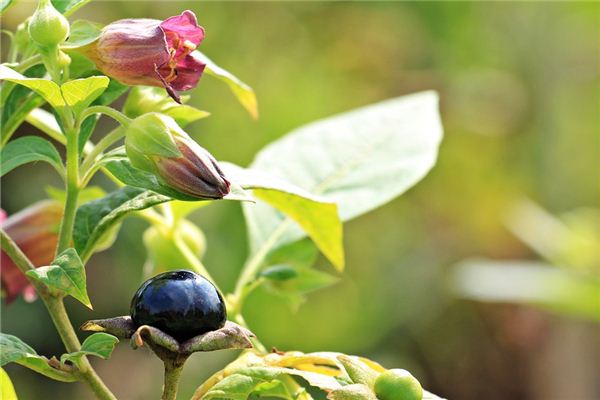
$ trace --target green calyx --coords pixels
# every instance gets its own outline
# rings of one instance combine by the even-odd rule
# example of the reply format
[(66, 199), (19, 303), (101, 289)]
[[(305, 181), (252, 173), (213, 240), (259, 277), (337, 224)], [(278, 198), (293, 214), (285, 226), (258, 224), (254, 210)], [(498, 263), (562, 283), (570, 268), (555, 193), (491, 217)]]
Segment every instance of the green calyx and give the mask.
[(172, 158), (181, 157), (182, 155), (177, 146), (175, 139), (177, 135), (186, 135), (172, 118), (158, 113), (148, 113), (134, 119), (127, 128), (125, 144), (127, 154), (131, 161), (134, 167), (150, 172), (155, 172), (155, 168), (152, 159), (154, 157), (163, 157)]
[(54, 47), (65, 41), (69, 35), (70, 27), (68, 20), (59, 12), (55, 9), (50, 0), (40, 0), (38, 7), (28, 24), (28, 29), (29, 35), (34, 42), (40, 46), (45, 47)]

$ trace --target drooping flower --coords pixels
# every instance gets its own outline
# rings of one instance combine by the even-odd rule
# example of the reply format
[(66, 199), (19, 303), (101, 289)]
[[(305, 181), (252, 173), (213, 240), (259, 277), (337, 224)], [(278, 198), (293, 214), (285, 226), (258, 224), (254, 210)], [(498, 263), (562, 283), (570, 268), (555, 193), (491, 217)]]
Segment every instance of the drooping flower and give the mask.
[(205, 36), (204, 29), (198, 25), (195, 14), (188, 9), (180, 15), (171, 17), (163, 21), (152, 19), (125, 19), (114, 22), (106, 26), (97, 40), (90, 44), (79, 49), (95, 63), (99, 70), (105, 74), (126, 84), (131, 85), (164, 86), (173, 99), (180, 102), (177, 92), (191, 89), (196, 86), (206, 65), (193, 53)]
[[(60, 203), (56, 201), (41, 201), (7, 218), (3, 210), (0, 216), (0, 221), (3, 229), (15, 242), (36, 267), (49, 265), (53, 259), (57, 244), (59, 226), (63, 213)], [(12, 301), (21, 293), (26, 301), (32, 301), (36, 299), (36, 294), (26, 277), (14, 263), (7, 254), (2, 251), (0, 262), (0, 275), (2, 288), (8, 303)]]
[(202, 199), (220, 199), (229, 193), (230, 184), (221, 170), (217, 162), (211, 154), (192, 139), (186, 132), (181, 129), (171, 117), (157, 113), (148, 113), (134, 119), (127, 129), (125, 145), (128, 156), (133, 166), (157, 175), (165, 184), (184, 194)]

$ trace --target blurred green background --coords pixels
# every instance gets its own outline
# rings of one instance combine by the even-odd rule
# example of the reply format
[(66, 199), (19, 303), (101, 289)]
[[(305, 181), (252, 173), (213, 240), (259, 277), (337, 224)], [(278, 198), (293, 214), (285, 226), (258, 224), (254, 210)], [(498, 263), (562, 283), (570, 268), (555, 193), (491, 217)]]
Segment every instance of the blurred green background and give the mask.
[[(208, 32), (201, 50), (256, 89), (261, 117), (253, 122), (222, 83), (205, 76), (193, 93), (192, 104), (213, 114), (210, 118), (191, 124), (187, 131), (219, 158), (246, 166), (261, 147), (303, 123), (380, 100), (427, 89), (440, 91), (445, 134), (438, 163), (426, 179), (399, 199), (344, 226), (348, 270), (337, 285), (312, 294), (297, 313), (290, 312), (279, 300), (260, 290), (250, 298), (245, 310), (246, 320), (265, 344), (284, 350), (339, 351), (367, 356), (389, 367), (409, 368), (429, 390), (451, 399), (483, 399), (588, 400), (600, 398), (600, 337), (596, 322), (519, 305), (479, 303), (457, 298), (448, 287), (454, 265), (467, 257), (483, 257), (498, 260), (539, 260), (539, 256), (506, 228), (506, 217), (517, 201), (527, 196), (553, 214), (600, 205), (600, 3), (562, 3), (224, 2), (97, 1), (79, 10), (72, 19), (84, 18), (103, 23), (126, 17), (165, 18), (191, 8)], [(145, 255), (141, 236), (146, 224), (128, 219), (113, 249), (93, 256), (88, 268), (88, 284), (94, 312), (69, 299), (67, 304), (75, 326), (88, 319), (127, 314), (131, 296), (141, 282)], [(206, 231), (209, 247), (205, 263), (225, 293), (231, 290), (246, 255), (245, 227), (239, 205), (224, 202), (200, 210), (191, 217)], [(95, 361), (99, 372), (120, 399), (156, 399), (162, 383), (161, 363), (145, 350), (132, 351), (125, 342), (118, 346), (110, 361)], [(2, 308), (2, 331), (19, 336), (43, 355), (62, 354), (62, 345), (42, 304), (19, 301)], [(45, 187), (59, 180), (46, 165), (30, 165), (11, 172), (2, 182), (2, 207), (11, 214), (45, 196)], [(63, 398), (85, 399), (90, 397), (84, 385), (53, 382), (20, 366), (6, 367), (22, 399)], [(228, 352), (194, 356), (185, 369), (179, 398), (186, 399), (203, 380), (236, 356)], [(26, 0), (11, 8), (2, 19), (2, 28), (13, 30), (36, 6)], [(25, 123), (18, 133), (30, 134), (36, 130)], [(318, 267), (333, 271), (324, 259)], [(106, 120), (99, 133), (111, 128)]]

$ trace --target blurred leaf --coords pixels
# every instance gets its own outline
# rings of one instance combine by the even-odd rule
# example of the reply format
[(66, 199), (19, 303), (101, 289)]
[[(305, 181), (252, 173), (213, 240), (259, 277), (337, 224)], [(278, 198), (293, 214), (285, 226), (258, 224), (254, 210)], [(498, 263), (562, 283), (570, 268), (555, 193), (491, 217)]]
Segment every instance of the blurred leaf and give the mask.
[(200, 58), (200, 60), (206, 64), (206, 73), (219, 79), (228, 85), (239, 101), (254, 119), (258, 119), (258, 107), (255, 93), (252, 88), (240, 80), (234, 75), (217, 65), (205, 55), (199, 51), (195, 51), (194, 54)]
[(600, 321), (600, 305), (597, 300), (600, 292), (600, 280), (598, 276), (588, 277), (577, 274), (545, 264), (525, 261), (510, 261), (468, 260), (458, 265), (452, 275), (451, 288), (461, 297), (486, 302), (521, 303), (539, 307), (556, 312)]
[(73, 234), (75, 247), (81, 255), (84, 260), (90, 256), (98, 244), (109, 231), (112, 226), (117, 223), (130, 212), (142, 210), (150, 207), (170, 200), (169, 198), (152, 192), (141, 189), (129, 187), (125, 187), (111, 193), (104, 197), (84, 204), (77, 210)]
[[(331, 202), (310, 193), (283, 180), (258, 170), (244, 169), (230, 163), (222, 163), (221, 165), (226, 175), (246, 189), (252, 189), (254, 196), (262, 200), (294, 220), (303, 229), (335, 267), (339, 270), (343, 270), (344, 264), (344, 257), (342, 237), (342, 224), (338, 216), (337, 206)], [(254, 220), (255, 226), (249, 228), (255, 232), (261, 232), (261, 222)], [(271, 232), (267, 230), (262, 241), (266, 241)]]
[(80, 114), (85, 109), (97, 98), (101, 95), (108, 86), (109, 82), (109, 78), (105, 76), (93, 76), (91, 77), (72, 80), (65, 83), (61, 86), (61, 90), (63, 97), (76, 116)]
[[(130, 186), (147, 189), (168, 197), (172, 199), (188, 201), (208, 201), (181, 193), (159, 181), (156, 176), (148, 172), (136, 168), (132, 166), (129, 160), (118, 160), (107, 163), (107, 170), (122, 182)], [(223, 198), (225, 200), (248, 201), (253, 201), (236, 182), (231, 182), (230, 193)]]
[[(122, 110), (129, 118), (135, 118), (149, 112), (158, 112), (170, 116), (176, 121), (179, 126), (184, 127), (190, 123), (210, 115), (210, 113), (195, 108), (187, 105), (181, 105), (174, 101), (163, 88), (142, 86), (136, 86), (131, 90)], [(186, 96), (182, 96), (182, 101), (186, 102)]]
[(26, 117), (26, 121), (32, 125), (45, 133), (52, 138), (64, 144), (66, 140), (57, 121), (53, 114), (43, 109), (39, 108), (33, 108)]
[[(437, 106), (437, 95), (431, 91), (382, 102), (319, 121), (300, 128), (269, 145), (259, 152), (250, 168), (277, 176), (313, 194), (337, 204), (341, 220), (346, 221), (381, 206), (404, 192), (425, 176), (435, 163), (442, 132)], [(256, 253), (263, 246), (277, 239), (274, 248), (296, 241), (305, 235), (299, 227), (292, 226), (282, 231), (282, 224), (286, 224), (286, 217), (268, 205), (259, 203), (252, 206), (244, 204), (244, 212), (247, 220), (252, 252)]]
[(32, 90), (41, 96), (54, 108), (60, 108), (65, 106), (65, 102), (61, 94), (60, 87), (51, 80), (39, 78), (28, 78), (13, 70), (3, 65), (0, 65), (0, 80), (10, 81), (26, 87)]
[(115, 346), (120, 340), (116, 337), (110, 334), (99, 332), (101, 333), (95, 333), (86, 338), (81, 347), (81, 350), (76, 352), (64, 354), (60, 357), (60, 362), (64, 364), (68, 360), (72, 362), (80, 368), (81, 358), (85, 355), (91, 355), (105, 359), (109, 358)]
[(80, 8), (92, 0), (51, 0), (52, 3), (57, 10), (66, 16), (68, 16), (72, 14)]
[(306, 267), (290, 266), (286, 267), (294, 271), (295, 276), (284, 280), (270, 280), (266, 282), (265, 287), (268, 291), (279, 296), (286, 301), (292, 310), (296, 311), (305, 300), (305, 295), (311, 292), (330, 286), (340, 280), (336, 277), (315, 269)]
[(377, 400), (377, 398), (371, 389), (367, 386), (363, 384), (351, 384), (335, 390), (330, 393), (327, 398), (331, 400)]
[(74, 20), (70, 26), (70, 33), (68, 39), (64, 45), (67, 49), (80, 47), (91, 43), (99, 37), (102, 29), (101, 25), (87, 20)]
[(42, 138), (34, 136), (24, 136), (11, 141), (0, 151), (0, 177), (18, 167), (27, 163), (38, 161), (44, 161), (52, 165), (62, 176), (64, 173), (64, 169), (61, 157), (55, 147), (48, 141)]
[[(78, 204), (83, 204), (90, 201), (98, 199), (105, 196), (106, 192), (101, 187), (97, 186), (89, 186), (84, 189), (80, 191), (78, 198)], [(66, 201), (66, 192), (58, 188), (51, 186), (47, 186), (45, 190), (50, 198), (63, 203)]]
[(17, 400), (17, 396), (14, 387), (10, 378), (3, 368), (0, 368), (0, 392), (3, 400)]
[(298, 276), (298, 272), (294, 268), (284, 265), (276, 265), (265, 269), (258, 275), (265, 278), (276, 281), (283, 281), (288, 280), (294, 278)]
[(10, 6), (14, 5), (15, 1), (16, 0), (0, 0), (0, 15), (6, 11)]
[(343, 366), (346, 372), (352, 381), (357, 384), (361, 384), (365, 385), (369, 388), (373, 388), (375, 380), (379, 374), (379, 372), (374, 370), (364, 363), (357, 357), (353, 357), (345, 355), (341, 355), (337, 357), (340, 362)]
[(0, 367), (13, 362), (33, 370), (52, 379), (65, 382), (72, 382), (77, 380), (74, 376), (63, 371), (52, 368), (48, 363), (47, 359), (37, 354), (34, 349), (29, 346), (15, 336), (2, 333), (0, 333)]
[(87, 294), (85, 268), (75, 249), (70, 248), (64, 251), (48, 266), (43, 266), (26, 272), (26, 275), (45, 285), (52, 291), (56, 291), (73, 297), (92, 310), (91, 302)]

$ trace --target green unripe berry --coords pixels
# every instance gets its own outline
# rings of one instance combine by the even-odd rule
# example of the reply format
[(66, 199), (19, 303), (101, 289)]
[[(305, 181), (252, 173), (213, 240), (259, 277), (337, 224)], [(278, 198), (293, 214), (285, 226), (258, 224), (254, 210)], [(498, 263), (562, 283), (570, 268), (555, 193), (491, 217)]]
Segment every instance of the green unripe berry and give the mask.
[(55, 9), (49, 0), (40, 0), (38, 7), (29, 22), (28, 29), (31, 39), (38, 45), (46, 47), (56, 46), (65, 41), (69, 35), (70, 29), (68, 20), (59, 12)]
[(391, 369), (380, 374), (375, 381), (374, 386), (374, 392), (379, 400), (422, 400), (423, 396), (423, 390), (418, 380), (407, 371), (403, 369)]

